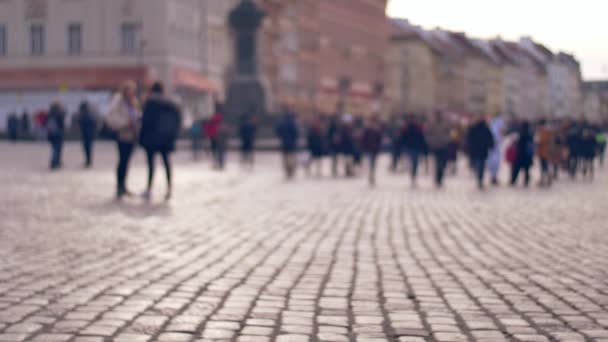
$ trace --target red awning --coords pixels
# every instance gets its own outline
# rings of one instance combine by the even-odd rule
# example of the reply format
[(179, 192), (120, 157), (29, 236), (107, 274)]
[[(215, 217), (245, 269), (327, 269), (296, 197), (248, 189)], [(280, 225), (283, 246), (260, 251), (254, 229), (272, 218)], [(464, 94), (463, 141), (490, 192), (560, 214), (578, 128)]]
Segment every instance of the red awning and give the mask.
[(176, 87), (182, 87), (191, 88), (199, 91), (206, 92), (217, 92), (217, 86), (208, 78), (204, 75), (196, 71), (185, 68), (177, 67), (174, 71), (174, 79)]

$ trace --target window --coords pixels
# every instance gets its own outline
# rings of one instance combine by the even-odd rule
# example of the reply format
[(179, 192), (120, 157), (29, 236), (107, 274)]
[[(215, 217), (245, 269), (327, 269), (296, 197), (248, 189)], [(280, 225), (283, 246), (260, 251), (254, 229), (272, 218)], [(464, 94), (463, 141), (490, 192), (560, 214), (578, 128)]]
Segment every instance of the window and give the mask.
[(121, 51), (126, 54), (132, 54), (136, 52), (136, 37), (137, 25), (133, 23), (123, 23), (121, 29)]
[(30, 51), (31, 55), (36, 56), (42, 56), (45, 52), (45, 31), (44, 26), (39, 24), (35, 24), (30, 27)]
[(82, 25), (78, 23), (72, 23), (68, 25), (68, 54), (73, 56), (80, 55), (82, 51)]
[(7, 54), (7, 30), (5, 25), (0, 24), (0, 56), (6, 56)]

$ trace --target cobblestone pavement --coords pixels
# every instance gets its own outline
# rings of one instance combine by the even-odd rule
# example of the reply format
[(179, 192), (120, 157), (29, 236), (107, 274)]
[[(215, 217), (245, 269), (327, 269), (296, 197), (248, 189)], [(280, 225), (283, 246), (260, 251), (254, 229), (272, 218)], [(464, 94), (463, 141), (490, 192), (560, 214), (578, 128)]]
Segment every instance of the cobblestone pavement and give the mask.
[[(595, 183), (564, 181), (552, 190), (499, 188), (479, 193), (463, 170), (441, 192), (433, 189), (427, 176), (416, 189), (410, 189), (406, 175), (388, 175), (382, 168), (377, 189), (368, 189), (363, 178), (357, 180), (301, 178), (291, 184), (282, 180), (277, 155), (261, 155), (259, 168), (247, 175), (234, 165), (225, 173), (210, 172), (207, 162), (192, 163), (186, 153), (180, 153), (177, 158), (175, 199), (163, 205), (162, 172), (157, 172), (157, 197), (151, 205), (134, 198), (118, 204), (112, 200), (114, 151), (111, 145), (98, 146), (96, 168), (87, 171), (78, 167), (82, 160), (77, 145), (67, 146), (66, 169), (55, 173), (45, 170), (48, 152), (46, 145), (8, 145), (0, 142), (2, 195), (0, 210), (0, 341), (72, 342), (215, 341), (261, 342), (340, 341), (380, 342), (465, 341), (608, 341), (608, 176), (601, 170)], [(142, 152), (138, 152), (130, 178), (133, 189), (143, 189), (144, 170)]]

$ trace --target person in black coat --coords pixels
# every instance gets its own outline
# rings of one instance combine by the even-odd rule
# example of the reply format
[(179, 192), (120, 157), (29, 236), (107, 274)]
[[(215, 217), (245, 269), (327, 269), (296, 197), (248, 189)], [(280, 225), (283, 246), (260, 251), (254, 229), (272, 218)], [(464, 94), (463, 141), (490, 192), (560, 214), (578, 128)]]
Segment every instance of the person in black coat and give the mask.
[(240, 118), (239, 129), (239, 135), (241, 143), (241, 162), (243, 166), (253, 170), (254, 160), (254, 156), (255, 142), (257, 130), (257, 126), (255, 120), (254, 112), (253, 109), (249, 111), (249, 113), (245, 114)]
[(16, 113), (10, 113), (7, 119), (7, 130), (9, 138), (13, 143), (17, 142), (18, 138), (18, 133), (19, 121)]
[(87, 101), (83, 101), (80, 105), (78, 115), (78, 120), (83, 148), (85, 156), (85, 167), (87, 168), (91, 167), (92, 163), (92, 151), (93, 145), (97, 130), (97, 118), (91, 107)]
[(172, 184), (170, 154), (175, 148), (176, 141), (180, 132), (182, 120), (180, 107), (173, 101), (164, 95), (164, 88), (162, 83), (158, 82), (151, 87), (151, 94), (144, 104), (143, 108), (142, 123), (139, 141), (146, 152), (148, 165), (148, 180), (147, 189), (143, 196), (148, 200), (151, 195), (152, 185), (154, 174), (154, 158), (156, 153), (160, 153), (162, 157), (166, 172), (167, 186), (166, 200), (170, 199), (172, 192)]
[(401, 134), (402, 145), (407, 152), (411, 163), (411, 177), (412, 185), (415, 185), (417, 176), (419, 158), (424, 154), (426, 146), (426, 142), (422, 126), (417, 120), (415, 115), (411, 115), (403, 128)]
[(468, 130), (466, 141), (471, 163), (476, 175), (479, 189), (483, 189), (484, 185), (484, 175), (489, 152), (495, 145), (494, 139), (492, 133), (484, 116), (480, 115)]
[(340, 132), (339, 113), (336, 113), (330, 117), (327, 132), (328, 151), (331, 157), (332, 163), (331, 170), (332, 168), (332, 174), (335, 178), (338, 174), (338, 162), (340, 151), (340, 143), (341, 145), (340, 136)]
[(66, 113), (62, 106), (56, 102), (51, 105), (45, 121), (45, 125), (47, 130), (47, 136), (48, 140), (51, 145), (51, 156), (50, 167), (52, 170), (59, 169), (62, 163), (62, 148), (64, 140), (65, 128), (65, 119)]
[(598, 144), (596, 138), (596, 132), (590, 127), (585, 127), (582, 131), (581, 139), (580, 144), (580, 152), (581, 166), (583, 178), (589, 178), (589, 180), (593, 180), (594, 176), (594, 162), (597, 152), (598, 148)]
[(310, 154), (310, 159), (307, 172), (309, 172), (310, 164), (315, 164), (316, 170), (316, 175), (319, 176), (321, 175), (322, 162), (322, 158), (325, 152), (325, 145), (323, 133), (323, 126), (321, 118), (317, 115), (309, 124), (307, 130), (307, 134), (306, 138), (307, 142), (307, 148)]
[(382, 149), (383, 133), (383, 129), (382, 124), (378, 116), (374, 115), (364, 129), (362, 139), (362, 149), (368, 154), (370, 166), (369, 173), (369, 182), (370, 186), (375, 186), (376, 180), (376, 166), (377, 158)]
[(530, 169), (532, 165), (534, 156), (534, 138), (529, 121), (523, 121), (518, 131), (518, 136), (515, 143), (516, 157), (514, 163), (512, 164), (511, 183), (512, 186), (516, 184), (519, 174), (523, 169), (524, 173), (524, 185), (529, 187), (530, 177)]
[(275, 131), (280, 141), (284, 169), (287, 180), (294, 177), (296, 169), (296, 155), (298, 144), (299, 132), (296, 120), (294, 114), (290, 112), (288, 108), (285, 107), (283, 116), (276, 127)]

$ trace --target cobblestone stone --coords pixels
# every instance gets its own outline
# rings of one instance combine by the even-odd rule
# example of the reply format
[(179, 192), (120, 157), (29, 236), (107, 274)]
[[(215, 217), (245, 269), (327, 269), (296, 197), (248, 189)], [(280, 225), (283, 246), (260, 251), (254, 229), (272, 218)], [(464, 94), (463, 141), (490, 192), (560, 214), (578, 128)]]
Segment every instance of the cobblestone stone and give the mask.
[[(0, 142), (0, 154), (4, 159), (0, 174), (3, 191), (0, 204), (0, 341), (75, 342), (204, 342), (396, 341), (400, 342), (461, 341), (492, 342), (509, 341), (608, 341), (608, 210), (608, 175), (601, 169), (594, 184), (561, 180), (552, 190), (500, 188), (479, 192), (463, 167), (442, 191), (433, 190), (430, 177), (423, 177), (417, 189), (407, 188), (408, 177), (380, 172), (376, 189), (369, 189), (363, 180), (299, 178), (295, 183), (282, 181), (277, 155), (261, 154), (255, 173), (247, 173), (232, 164), (225, 173), (210, 172), (208, 163), (192, 163), (185, 152), (176, 155), (174, 200), (163, 204), (158, 197), (148, 204), (135, 197), (119, 203), (112, 200), (114, 151), (110, 144), (98, 144), (95, 169), (79, 170), (80, 147), (68, 143), (64, 171), (46, 172), (47, 146), (31, 144), (7, 145)], [(135, 155), (130, 179), (131, 189), (143, 189), (145, 175), (142, 153)]]

